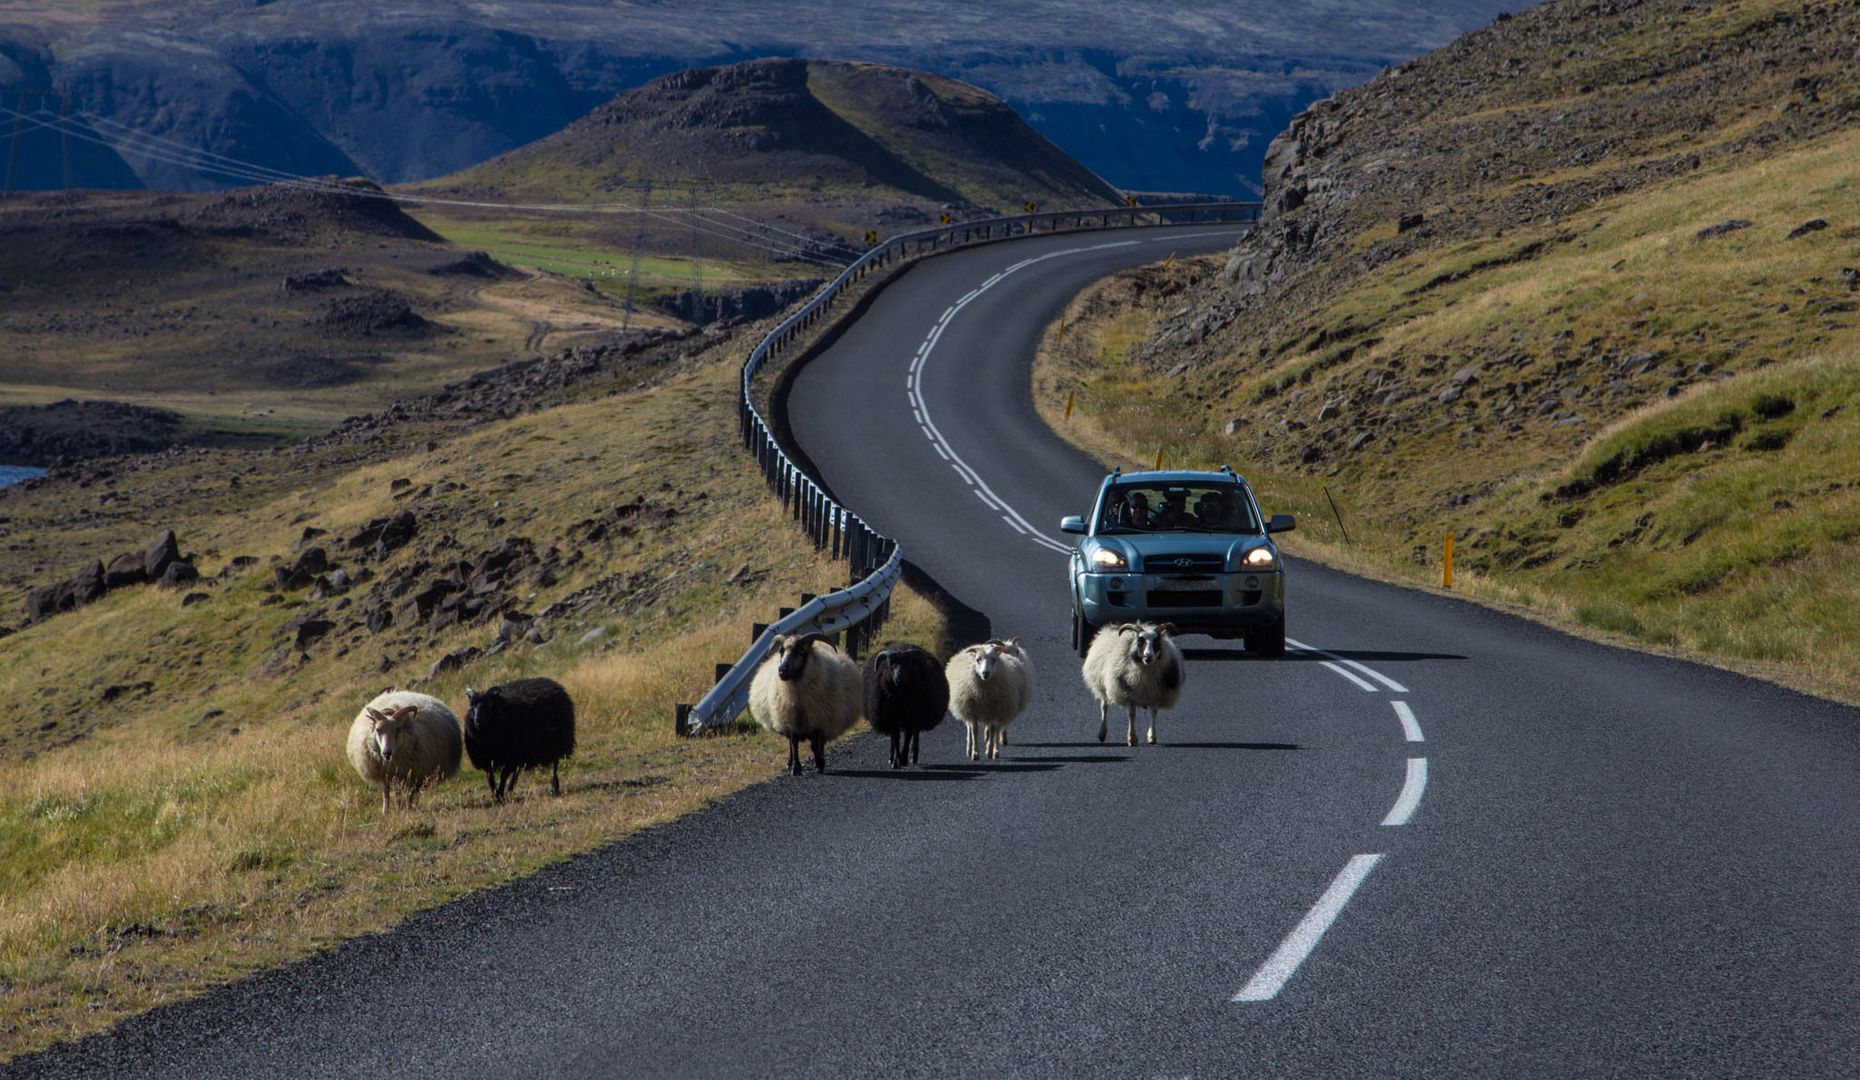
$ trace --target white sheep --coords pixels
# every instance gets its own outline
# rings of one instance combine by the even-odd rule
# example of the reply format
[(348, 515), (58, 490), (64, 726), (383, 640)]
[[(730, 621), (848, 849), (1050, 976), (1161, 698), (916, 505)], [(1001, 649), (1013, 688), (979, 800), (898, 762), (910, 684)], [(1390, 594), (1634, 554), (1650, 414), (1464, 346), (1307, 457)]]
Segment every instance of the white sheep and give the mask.
[(1005, 729), (1031, 702), (1034, 677), (1030, 657), (1019, 647), (1019, 638), (1009, 641), (993, 640), (964, 648), (952, 656), (945, 667), (950, 689), (950, 711), (967, 729), (966, 750), (970, 760), (999, 757), (999, 747), (1005, 743)]
[(800, 776), (799, 742), (805, 738), (810, 744), (817, 772), (826, 773), (825, 744), (856, 725), (863, 713), (863, 679), (858, 665), (843, 654), (825, 635), (779, 635), (752, 680), (749, 699), (751, 714), (762, 727), (790, 740), (789, 772)]
[(366, 782), (382, 786), (384, 814), (391, 808), (391, 791), (396, 785), (405, 788), (407, 808), (415, 807), (420, 791), (455, 775), (460, 767), (463, 745), (461, 729), (456, 715), (442, 700), (412, 691), (387, 691), (368, 703), (352, 722), (347, 739), (347, 756), (354, 769)]
[(1158, 709), (1175, 707), (1185, 678), (1185, 659), (1172, 637), (1175, 631), (1174, 625), (1133, 622), (1104, 627), (1094, 638), (1082, 667), (1083, 681), (1101, 705), (1100, 743), (1107, 739), (1109, 709), (1113, 704), (1128, 708), (1127, 746), (1136, 746), (1136, 714), (1139, 707), (1149, 708), (1152, 720), (1147, 737), (1149, 744), (1157, 743), (1156, 722)]

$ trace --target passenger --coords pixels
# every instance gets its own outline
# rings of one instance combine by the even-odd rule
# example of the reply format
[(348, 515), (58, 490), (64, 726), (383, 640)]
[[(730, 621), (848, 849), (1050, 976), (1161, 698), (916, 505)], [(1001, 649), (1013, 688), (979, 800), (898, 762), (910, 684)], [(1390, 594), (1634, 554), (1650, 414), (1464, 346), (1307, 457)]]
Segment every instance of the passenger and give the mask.
[(1155, 525), (1150, 509), (1147, 495), (1140, 491), (1130, 493), (1126, 498), (1127, 511), (1125, 524), (1133, 528), (1152, 529)]
[(1195, 507), (1195, 519), (1198, 527), (1207, 530), (1217, 530), (1226, 526), (1226, 516), (1221, 498), (1215, 492), (1206, 492), (1197, 501)]
[(1186, 507), (1186, 493), (1181, 491), (1170, 492), (1166, 497), (1164, 509), (1157, 515), (1156, 528), (1166, 530), (1181, 529), (1193, 524)]

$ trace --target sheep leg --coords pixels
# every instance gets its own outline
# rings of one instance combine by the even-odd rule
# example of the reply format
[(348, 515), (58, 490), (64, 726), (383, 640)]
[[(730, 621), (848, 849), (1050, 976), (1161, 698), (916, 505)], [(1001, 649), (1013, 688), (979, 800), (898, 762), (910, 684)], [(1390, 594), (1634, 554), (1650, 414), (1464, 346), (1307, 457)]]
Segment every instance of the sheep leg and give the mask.
[(1108, 734), (1108, 702), (1101, 701), (1100, 705), (1101, 711), (1101, 726), (1097, 736), (1098, 741), (1102, 743), (1106, 741)]
[(888, 762), (890, 767), (894, 769), (902, 767), (904, 763), (903, 753), (908, 751), (908, 734), (905, 738), (905, 749), (901, 752), (900, 741), (900, 733), (892, 732), (889, 737), (890, 743)]
[(1004, 726), (997, 731), (997, 746), (1004, 746), (1007, 744), (1006, 729)]
[(382, 781), (383, 805), (383, 814), (388, 813), (391, 809), (391, 782), (385, 776)]
[(1138, 745), (1136, 733), (1136, 717), (1137, 707), (1132, 703), (1128, 708), (1128, 717), (1126, 746), (1134, 747)]
[(559, 779), (559, 761), (552, 763), (552, 794), (559, 797), (561, 794), (561, 789)]
[(988, 754), (991, 759), (998, 759), (1001, 741), (1004, 733), (1003, 729), (991, 725), (988, 729)]
[(810, 737), (811, 748), (817, 774), (825, 774), (827, 771), (825, 751), (825, 735), (816, 733)]
[(799, 756), (799, 737), (791, 735), (789, 739), (790, 743), (790, 752), (789, 770), (792, 776), (801, 776), (801, 764)]
[(498, 782), (498, 774), (496, 770), (492, 769), (485, 772), (486, 781), (494, 803), (502, 802), (502, 793)]
[(1156, 727), (1157, 723), (1158, 711), (1154, 706), (1150, 709), (1151, 715), (1151, 722), (1147, 736), (1147, 740), (1149, 744), (1154, 745), (1158, 742)]
[(917, 731), (911, 731), (909, 742), (910, 748), (910, 764), (916, 764), (918, 760), (920, 751), (920, 742), (921, 732)]
[(520, 768), (512, 766), (507, 771), (507, 781), (505, 789), (505, 793), (507, 798), (514, 796), (514, 789), (517, 783), (520, 773)]
[(965, 722), (967, 730), (967, 737), (968, 755), (971, 761), (979, 760), (981, 747), (981, 728), (979, 724), (971, 722)]

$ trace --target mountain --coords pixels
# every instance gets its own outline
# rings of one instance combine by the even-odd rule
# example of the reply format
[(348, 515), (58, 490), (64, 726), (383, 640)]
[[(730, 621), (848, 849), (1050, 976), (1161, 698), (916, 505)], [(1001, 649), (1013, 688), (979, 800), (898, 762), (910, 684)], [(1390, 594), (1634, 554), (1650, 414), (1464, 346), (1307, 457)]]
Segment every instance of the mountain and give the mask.
[[(1076, 375), (1131, 414), (1168, 402), (1177, 453), (1244, 465), (1310, 512), (1310, 533), (1340, 541), (1326, 487), (1354, 538), (1345, 558), (1394, 574), (1439, 580), (1442, 534), (1456, 533), (1461, 589), (1534, 605), (1580, 624), (1662, 644), (1860, 682), (1854, 663), (1831, 659), (1826, 645), (1858, 639), (1860, 507), (1852, 480), (1860, 438), (1860, 271), (1853, 270), (1860, 224), (1850, 180), (1860, 161), (1860, 99), (1851, 74), (1860, 10), (1853, 5), (1747, 0), (1716, 4), (1551, 0), (1314, 106), (1294, 119), (1266, 156), (1266, 220), (1221, 266), (1127, 278), (1095, 301), (1142, 326), (1124, 369), (1080, 356)], [(1125, 427), (1125, 453), (1154, 454), (1157, 431)]]
[(1120, 201), (1121, 194), (1039, 135), (999, 99), (972, 86), (935, 75), (868, 63), (773, 59), (679, 72), (623, 93), (558, 134), (417, 189), (509, 201), (591, 200), (647, 182), (722, 191), (730, 203), (793, 198), (879, 204), (901, 201), (1012, 210), (1029, 198), (1044, 206), (1102, 206)]
[[(1094, 172), (1125, 189), (1243, 193), (1256, 183), (1265, 143), (1303, 105), (1481, 25), (1504, 7), (1502, 0), (1454, 0), (1422, 6), (1387, 0), (1322, 0), (1294, 6), (1256, 0), (1218, 5), (1007, 0), (984, 10), (949, 2), (885, 3), (850, 8), (827, 0), (693, 0), (673, 5), (596, 0), (511, 0), (493, 5), (446, 0), (403, 0), (379, 8), (341, 0), (199, 3), (194, 0), (0, 0), (0, 105), (45, 119), (72, 116), (78, 132), (67, 140), (26, 126), (14, 177), (16, 187), (65, 187), (64, 149), (72, 148), (74, 186), (213, 187), (242, 182), (239, 176), (200, 173), (182, 164), (188, 147), (298, 174), (364, 174), (382, 183), (414, 182), (455, 172), (558, 131), (620, 91), (674, 71), (769, 56), (831, 56), (933, 71), (993, 91)], [(0, 111), (0, 138), (11, 139), (10, 116)]]

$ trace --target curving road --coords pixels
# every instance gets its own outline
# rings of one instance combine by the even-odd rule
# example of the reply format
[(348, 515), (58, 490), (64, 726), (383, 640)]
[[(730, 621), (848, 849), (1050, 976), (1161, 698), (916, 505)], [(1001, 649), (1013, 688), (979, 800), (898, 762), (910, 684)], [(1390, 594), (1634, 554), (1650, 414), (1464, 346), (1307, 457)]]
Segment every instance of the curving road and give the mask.
[(109, 1076), (869, 1075), (1160, 1076), (1860, 1076), (1860, 741), (1854, 711), (1715, 670), (1585, 643), (1489, 610), (1295, 564), (1290, 635), (1310, 648), (1266, 662), (1196, 638), (1183, 707), (1162, 720), (1161, 747), (1102, 745), (1068, 645), (1058, 517), (1083, 511), (1101, 471), (1040, 426), (1027, 399), (1027, 360), (1042, 329), (1082, 285), (1119, 268), (1230, 244), (1220, 229), (1159, 233), (1042, 237), (939, 256), (902, 277), (796, 382), (789, 406), (797, 436), (833, 490), (1002, 636), (1024, 635), (1042, 675), (1036, 702), (997, 764), (960, 761), (961, 729), (949, 723), (924, 739), (925, 768), (892, 774), (877, 739), (856, 738), (832, 756), (837, 775), (767, 783), (700, 815), (506, 888), (448, 905), (397, 930), (123, 1025), (115, 1033), (16, 1064), (8, 1075)]

